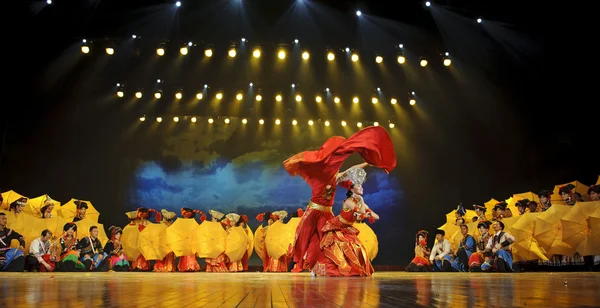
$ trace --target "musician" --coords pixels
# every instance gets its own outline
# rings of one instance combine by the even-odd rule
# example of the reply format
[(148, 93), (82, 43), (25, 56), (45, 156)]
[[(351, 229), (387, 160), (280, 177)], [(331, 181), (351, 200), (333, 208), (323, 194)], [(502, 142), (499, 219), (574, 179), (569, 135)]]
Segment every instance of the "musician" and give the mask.
[(489, 271), (493, 269), (499, 272), (513, 272), (512, 265), (513, 262), (511, 245), (515, 242), (515, 238), (511, 235), (503, 231), (505, 227), (503, 221), (495, 221), (492, 226), (495, 232), (494, 236), (489, 239), (484, 254), (490, 258), (480, 266), (483, 271)]
[(55, 266), (55, 257), (50, 254), (52, 232), (48, 229), (42, 230), (41, 237), (40, 237), (32, 241), (29, 249), (29, 253), (26, 259), (26, 267), (27, 271), (31, 272), (36, 271), (40, 272), (41, 271), (50, 272), (54, 270)]
[(89, 230), (90, 235), (82, 238), (78, 243), (77, 247), (80, 251), (80, 260), (85, 266), (86, 271), (108, 271), (107, 255), (104, 251), (101, 243), (98, 238), (99, 231), (97, 226), (91, 226)]
[[(23, 272), (25, 260), (24, 260), (23, 254), (25, 243), (23, 236), (11, 229), (6, 227), (8, 218), (4, 212), (0, 212), (0, 272)], [(18, 249), (10, 247), (12, 240), (18, 240), (20, 246)]]
[(121, 241), (122, 230), (120, 227), (112, 226), (109, 229), (110, 239), (105, 246), (103, 250), (109, 254), (108, 262), (110, 270), (117, 271), (128, 271), (130, 264), (124, 252)]

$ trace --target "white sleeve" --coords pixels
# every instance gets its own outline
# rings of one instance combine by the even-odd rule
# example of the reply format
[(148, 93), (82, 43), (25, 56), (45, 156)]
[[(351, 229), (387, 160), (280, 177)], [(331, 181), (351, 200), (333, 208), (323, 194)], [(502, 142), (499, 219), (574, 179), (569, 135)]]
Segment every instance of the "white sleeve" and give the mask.
[(435, 258), (437, 254), (438, 249), (437, 249), (436, 245), (438, 245), (439, 243), (436, 244), (435, 243), (431, 251), (430, 258), (431, 261), (435, 260)]
[(490, 236), (489, 240), (488, 238), (488, 243), (486, 245), (486, 250), (491, 250), (493, 247), (492, 248), (494, 236)]
[(40, 243), (39, 239), (35, 239), (31, 244), (30, 246), (29, 253), (33, 255), (37, 258), (37, 260), (41, 262), (42, 258), (40, 250)]
[(444, 257), (446, 255), (451, 255), (452, 253), (450, 242), (448, 240), (444, 240), (442, 244), (442, 247), (443, 251), (440, 255), (440, 257)]

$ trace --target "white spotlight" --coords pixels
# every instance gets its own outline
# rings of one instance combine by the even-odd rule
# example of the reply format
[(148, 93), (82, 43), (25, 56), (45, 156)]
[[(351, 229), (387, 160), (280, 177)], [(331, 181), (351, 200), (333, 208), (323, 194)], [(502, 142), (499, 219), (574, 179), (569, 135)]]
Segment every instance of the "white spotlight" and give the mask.
[(244, 42), (247, 40), (244, 38), (242, 38), (241, 41)]
[(177, 6), (175, 7), (180, 7), (181, 6), (181, 2), (179, 1), (177, 1), (175, 5)]
[(298, 38), (297, 40), (296, 38), (294, 41), (295, 44), (298, 44), (299, 42)]
[(204, 86), (205, 89), (209, 87), (208, 86), (206, 83)]
[(294, 88), (295, 88), (295, 84), (292, 84), (291, 87)]
[(188, 46), (191, 47), (193, 45), (191, 41), (189, 43), (188, 41)]
[(477, 21), (477, 23), (482, 23), (482, 19), (480, 18), (478, 18)]
[(161, 83), (161, 79), (157, 79), (157, 83)]
[(432, 6), (430, 5), (432, 4), (428, 1), (424, 4), (428, 7)]
[(416, 95), (415, 94), (414, 90), (413, 92), (411, 92), (412, 95)]
[(359, 16), (363, 15), (362, 14), (360, 10), (358, 10), (357, 12), (356, 10), (356, 15)]
[(117, 83), (117, 87), (120, 87), (121, 84), (119, 83)]
[(47, 2), (46, 0), (47, 4), (50, 4), (48, 5), (52, 4), (52, 0), (47, 0)]
[(348, 47), (344, 50), (347, 52), (350, 52), (350, 49)]
[(253, 87), (253, 83), (250, 83), (249, 86), (252, 87)]
[(381, 91), (381, 90), (378, 86), (377, 91)]
[(445, 52), (445, 56), (449, 56), (449, 52)]
[(403, 48), (404, 47), (403, 44), (399, 44), (399, 48)]
[(137, 37), (137, 35), (133, 34), (132, 37), (134, 39), (138, 38)]
[(329, 92), (331, 90), (328, 88), (326, 88), (326, 92)]
[(84, 39), (83, 38), (82, 43), (86, 43), (87, 41), (88, 40)]

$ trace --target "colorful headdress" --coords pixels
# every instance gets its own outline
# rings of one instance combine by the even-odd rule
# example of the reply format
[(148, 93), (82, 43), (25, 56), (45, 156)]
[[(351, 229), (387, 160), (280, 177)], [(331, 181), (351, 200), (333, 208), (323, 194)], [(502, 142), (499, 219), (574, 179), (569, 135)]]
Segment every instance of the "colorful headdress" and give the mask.
[(301, 208), (298, 208), (296, 212), (291, 214), (290, 216), (293, 217), (297, 217), (301, 218), (303, 216), (304, 212)]
[(289, 214), (285, 211), (282, 210), (278, 211), (272, 212), (270, 218), (275, 221), (280, 220), (281, 220), (285, 219), (288, 215)]
[(108, 228), (110, 235), (110, 239), (113, 241), (116, 235), (117, 234), (122, 234), (122, 229), (113, 225)]
[(211, 217), (216, 219), (219, 220), (223, 219), (224, 216), (226, 216), (222, 213), (214, 210), (209, 210), (209, 215), (210, 213)]
[[(421, 245), (426, 245), (427, 241), (428, 233), (428, 231), (424, 230), (420, 230), (416, 235), (416, 245), (423, 244)], [(419, 243), (419, 239), (418, 241), (419, 236), (423, 236), (424, 237), (423, 242), (425, 243)]]
[(466, 211), (463, 206), (461, 202), (457, 207), (456, 212), (458, 214), (461, 216), (464, 216), (466, 213)]
[(569, 194), (569, 195), (572, 200), (573, 196), (573, 191), (575, 188), (576, 187), (572, 184), (568, 184), (559, 188), (559, 194), (563, 194), (564, 193)]
[(133, 223), (133, 222), (137, 217), (137, 211), (129, 211), (131, 212), (126, 212), (125, 214), (130, 222)]
[(197, 213), (201, 222), (202, 222), (206, 220), (206, 216), (203, 212), (199, 210), (195, 210), (188, 208), (181, 208), (181, 215), (185, 218), (194, 218)]
[(550, 190), (541, 190), (539, 194), (539, 196), (543, 196), (548, 198), (549, 200), (550, 198), (550, 196), (554, 193)]
[(239, 220), (236, 224), (236, 226), (237, 226), (242, 223), (242, 222), (246, 224), (248, 223), (248, 219), (247, 215), (242, 214), (241, 216), (240, 214), (240, 218)]
[(53, 204), (54, 202), (52, 198), (48, 195), (46, 194), (45, 196), (46, 198), (44, 202), (44, 206), (49, 206)]
[(75, 202), (77, 210), (82, 209), (87, 209), (89, 208), (87, 203), (83, 201), (79, 200), (76, 200)]
[(26, 197), (23, 197), (19, 198), (10, 204), (9, 209), (9, 211), (16, 209), (17, 206), (24, 206), (27, 204), (28, 200), (28, 198)]
[(477, 204), (473, 205), (474, 209), (477, 210), (483, 211), (484, 213), (488, 210), (487, 209), (486, 207), (481, 205), (475, 205)]
[(518, 207), (528, 207), (530, 202), (532, 202), (528, 199), (523, 199), (519, 201), (518, 201), (516, 205)]
[(365, 181), (366, 183), (366, 175), (367, 177), (366, 171), (362, 168), (352, 168), (344, 173), (342, 177), (337, 181), (339, 181), (339, 185), (349, 190), (351, 189), (353, 185), (360, 185), (364, 184)]
[(231, 226), (236, 225), (240, 219), (240, 215), (236, 213), (228, 213), (228, 214), (224, 216), (226, 217), (228, 221), (226, 223)]
[(163, 220), (164, 221), (171, 221), (175, 219), (176, 217), (176, 213), (174, 212), (170, 212), (164, 209), (162, 209), (161, 212)]

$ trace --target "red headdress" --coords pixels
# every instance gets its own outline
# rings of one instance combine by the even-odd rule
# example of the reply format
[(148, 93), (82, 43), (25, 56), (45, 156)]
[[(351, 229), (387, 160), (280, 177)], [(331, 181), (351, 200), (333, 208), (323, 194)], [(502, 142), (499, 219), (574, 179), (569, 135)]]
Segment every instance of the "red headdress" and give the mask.
[[(261, 213), (257, 215), (256, 218), (259, 222), (263, 222), (264, 218), (266, 214), (267, 213)], [(270, 216), (270, 213), (269, 214)]]
[(188, 208), (181, 208), (181, 215), (185, 218), (191, 218), (191, 219), (195, 218), (196, 214), (198, 214), (201, 223), (202, 222), (206, 220), (206, 216), (203, 212), (199, 210), (195, 210)]
[(149, 216), (149, 210), (146, 208), (138, 208), (136, 211), (136, 215), (138, 219), (147, 219)]
[(243, 214), (239, 216), (241, 217), (240, 218), (237, 224), (240, 224), (242, 222), (246, 224), (248, 223), (248, 219), (247, 215)]
[(148, 212), (151, 213), (155, 213), (155, 222), (158, 223), (162, 221), (162, 214), (158, 211), (154, 209), (148, 209)]
[(115, 239), (116, 234), (121, 233), (122, 235), (122, 229), (113, 225), (114, 226), (109, 227), (109, 229), (108, 229), (110, 233), (110, 239), (113, 240)]
[[(416, 235), (416, 245), (426, 246), (427, 244), (428, 231), (424, 230), (420, 230)], [(422, 241), (420, 243), (418, 239), (420, 235), (424, 237)]]

